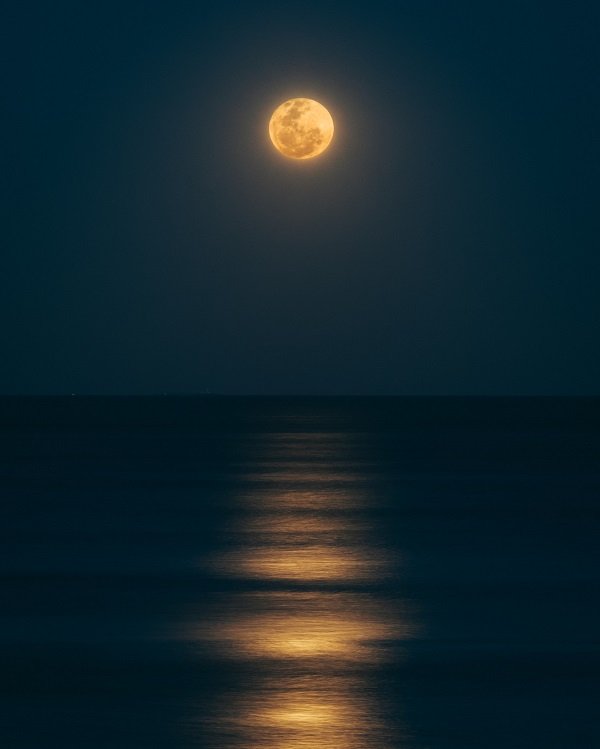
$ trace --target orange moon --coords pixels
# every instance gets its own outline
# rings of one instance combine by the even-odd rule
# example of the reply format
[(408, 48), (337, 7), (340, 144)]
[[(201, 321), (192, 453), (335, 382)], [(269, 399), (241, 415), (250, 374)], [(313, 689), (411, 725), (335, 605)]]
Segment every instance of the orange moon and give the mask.
[(294, 98), (284, 102), (276, 108), (271, 117), (269, 124), (269, 136), (276, 149), (286, 157), (294, 159), (309, 159), (320, 155), (328, 148), (333, 138), (334, 128), (333, 120), (327, 109), (317, 101), (305, 98)]

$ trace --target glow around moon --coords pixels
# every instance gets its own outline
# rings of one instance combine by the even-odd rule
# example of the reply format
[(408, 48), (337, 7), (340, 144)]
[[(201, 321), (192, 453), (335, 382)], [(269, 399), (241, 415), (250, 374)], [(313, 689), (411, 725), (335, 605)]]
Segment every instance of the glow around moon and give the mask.
[(274, 111), (269, 124), (269, 133), (272, 143), (278, 151), (287, 157), (295, 159), (308, 159), (316, 157), (325, 151), (330, 144), (333, 137), (334, 127), (333, 119), (327, 109), (317, 101), (305, 98), (295, 98), (284, 102)]

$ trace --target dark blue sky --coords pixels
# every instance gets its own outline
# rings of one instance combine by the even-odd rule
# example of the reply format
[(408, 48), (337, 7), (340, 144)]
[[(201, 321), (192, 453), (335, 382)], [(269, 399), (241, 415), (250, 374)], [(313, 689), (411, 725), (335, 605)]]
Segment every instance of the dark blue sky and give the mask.
[[(9, 11), (4, 27), (3, 208), (0, 393), (171, 393), (212, 391), (228, 393), (583, 394), (600, 391), (600, 330), (598, 32), (600, 18), (593, 2), (250, 3), (109, 2), (98, 4), (33, 2)], [(266, 130), (272, 108), (294, 94), (315, 97), (331, 109), (337, 128), (334, 146), (320, 159), (298, 165), (274, 154)]]

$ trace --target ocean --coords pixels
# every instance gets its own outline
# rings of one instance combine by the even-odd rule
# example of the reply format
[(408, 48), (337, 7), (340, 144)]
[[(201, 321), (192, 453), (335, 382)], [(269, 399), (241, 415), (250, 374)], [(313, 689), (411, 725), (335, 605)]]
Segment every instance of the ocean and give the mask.
[(600, 398), (409, 398), (79, 397), (0, 398), (1, 601), (0, 612), (0, 745), (5, 749), (499, 749), (591, 749), (600, 746), (600, 553)]

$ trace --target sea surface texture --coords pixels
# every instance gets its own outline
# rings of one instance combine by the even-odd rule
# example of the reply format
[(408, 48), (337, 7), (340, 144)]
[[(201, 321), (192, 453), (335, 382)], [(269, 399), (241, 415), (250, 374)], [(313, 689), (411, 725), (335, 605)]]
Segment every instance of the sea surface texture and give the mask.
[(0, 398), (1, 584), (0, 631), (0, 745), (5, 749), (570, 749), (600, 747), (600, 562), (600, 399), (307, 398), (72, 398)]

